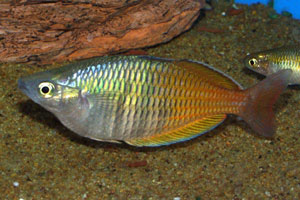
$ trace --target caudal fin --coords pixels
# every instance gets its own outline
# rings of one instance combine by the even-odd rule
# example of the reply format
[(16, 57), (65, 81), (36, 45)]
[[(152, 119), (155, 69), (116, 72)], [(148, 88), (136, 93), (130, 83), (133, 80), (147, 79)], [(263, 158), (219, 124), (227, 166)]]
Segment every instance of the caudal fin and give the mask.
[(254, 86), (244, 91), (249, 94), (246, 106), (241, 111), (239, 114), (252, 128), (254, 130), (259, 134), (266, 137), (272, 137), (275, 133), (276, 129), (275, 122), (275, 116), (272, 108), (274, 104), (282, 92), (284, 91), (288, 84), (292, 71), (288, 69), (286, 70), (282, 70), (276, 73), (269, 76), (265, 79)]

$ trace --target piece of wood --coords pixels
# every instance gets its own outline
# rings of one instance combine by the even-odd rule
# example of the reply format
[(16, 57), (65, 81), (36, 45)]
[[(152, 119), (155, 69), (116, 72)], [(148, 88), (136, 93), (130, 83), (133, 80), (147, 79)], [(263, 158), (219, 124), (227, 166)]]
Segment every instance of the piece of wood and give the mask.
[(15, 0), (8, 3), (0, 2), (0, 62), (27, 62), (45, 64), (70, 60), (81, 59), (125, 51), (131, 49), (145, 47), (168, 41), (189, 28), (198, 16), (200, 8), (204, 5), (204, 0), (155, 0), (151, 1), (145, 0), (74, 0), (70, 1), (44, 0)]

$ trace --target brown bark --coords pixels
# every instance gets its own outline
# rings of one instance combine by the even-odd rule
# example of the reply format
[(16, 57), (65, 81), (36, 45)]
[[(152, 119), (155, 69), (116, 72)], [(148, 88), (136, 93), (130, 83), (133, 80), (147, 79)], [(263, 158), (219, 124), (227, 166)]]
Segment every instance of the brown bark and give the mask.
[(0, 62), (36, 62), (41, 64), (86, 58), (124, 51), (129, 49), (145, 47), (168, 41), (182, 32), (188, 29), (198, 16), (200, 8), (204, 5), (202, 0), (130, 0), (72, 0), (68, 1), (46, 0), (16, 0), (9, 3), (0, 3)]

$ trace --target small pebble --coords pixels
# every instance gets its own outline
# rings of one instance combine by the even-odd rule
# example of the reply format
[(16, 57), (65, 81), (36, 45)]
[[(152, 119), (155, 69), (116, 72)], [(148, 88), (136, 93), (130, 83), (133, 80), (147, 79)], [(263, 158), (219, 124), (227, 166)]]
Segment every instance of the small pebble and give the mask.
[(227, 13), (229, 16), (233, 16), (238, 15), (243, 13), (245, 11), (242, 9), (237, 9), (232, 8), (228, 9)]
[(19, 185), (19, 183), (17, 182), (13, 182), (13, 185), (16, 187), (20, 186)]
[(235, 9), (239, 9), (237, 5), (236, 4), (232, 4), (232, 7)]
[(129, 162), (128, 161), (127, 166), (131, 168), (142, 167), (147, 166), (147, 161), (146, 160), (142, 160), (142, 161)]
[(180, 197), (174, 197), (174, 200), (180, 200)]
[(87, 193), (86, 193), (82, 195), (82, 199), (86, 199), (87, 197)]

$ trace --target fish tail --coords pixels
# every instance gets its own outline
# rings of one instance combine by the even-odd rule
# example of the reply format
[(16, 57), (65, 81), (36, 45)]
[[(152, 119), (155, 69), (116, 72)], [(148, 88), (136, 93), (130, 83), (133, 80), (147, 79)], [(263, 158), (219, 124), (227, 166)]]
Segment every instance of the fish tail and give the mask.
[(276, 129), (275, 122), (275, 116), (272, 108), (278, 98), (288, 85), (289, 81), (292, 71), (288, 69), (282, 70), (276, 73), (269, 76), (254, 86), (244, 91), (247, 93), (248, 99), (245, 106), (241, 110), (239, 114), (252, 128), (254, 130), (260, 135), (271, 138), (275, 133)]

